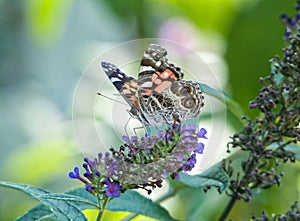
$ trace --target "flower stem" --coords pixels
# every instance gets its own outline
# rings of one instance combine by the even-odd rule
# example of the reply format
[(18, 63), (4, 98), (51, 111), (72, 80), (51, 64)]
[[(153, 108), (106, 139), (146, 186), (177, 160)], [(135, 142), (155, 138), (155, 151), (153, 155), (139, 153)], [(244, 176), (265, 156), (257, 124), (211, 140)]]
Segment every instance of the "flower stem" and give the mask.
[(102, 217), (103, 216), (106, 205), (108, 202), (109, 198), (105, 198), (105, 199), (102, 205), (100, 210), (99, 211), (96, 221), (101, 221)]
[(235, 203), (237, 199), (234, 195), (233, 195), (228, 203), (226, 207), (222, 213), (220, 219), (219, 217), (218, 221), (225, 221), (225, 220), (229, 214)]

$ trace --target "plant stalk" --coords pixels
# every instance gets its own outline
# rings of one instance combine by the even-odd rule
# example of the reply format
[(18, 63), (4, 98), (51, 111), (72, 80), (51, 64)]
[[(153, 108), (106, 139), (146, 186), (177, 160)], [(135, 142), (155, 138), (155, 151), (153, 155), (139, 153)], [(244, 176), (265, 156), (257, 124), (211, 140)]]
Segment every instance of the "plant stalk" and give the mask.
[(237, 199), (234, 195), (233, 195), (228, 203), (226, 207), (222, 213), (220, 219), (219, 217), (218, 221), (225, 221), (225, 220), (229, 214), (235, 203)]

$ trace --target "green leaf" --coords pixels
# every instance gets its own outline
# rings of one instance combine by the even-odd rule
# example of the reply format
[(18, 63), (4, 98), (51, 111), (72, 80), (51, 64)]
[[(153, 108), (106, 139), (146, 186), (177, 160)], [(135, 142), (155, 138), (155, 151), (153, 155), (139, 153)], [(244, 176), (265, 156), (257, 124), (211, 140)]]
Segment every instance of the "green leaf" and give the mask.
[(18, 184), (9, 182), (1, 181), (0, 182), (0, 186), (6, 187), (14, 189), (19, 190), (30, 195), (36, 199), (41, 195), (49, 193), (50, 192), (46, 190), (38, 187), (24, 184)]
[(50, 194), (46, 194), (41, 196), (40, 198), (44, 200), (55, 201), (55, 200), (57, 201), (72, 202), (72, 204), (85, 205), (84, 208), (84, 209), (93, 208), (93, 209), (98, 208), (97, 204), (94, 204), (94, 202), (89, 202), (91, 201), (87, 200), (84, 198), (69, 194), (59, 193), (52, 193)]
[(196, 188), (202, 188), (208, 186), (213, 186), (217, 187), (220, 191), (224, 191), (227, 188), (228, 184), (228, 177), (227, 175), (220, 166), (221, 165), (217, 165), (209, 169), (200, 174), (196, 175), (187, 175), (183, 173), (180, 173), (180, 176), (179, 181), (188, 186)]
[[(77, 207), (73, 202), (73, 200), (80, 200), (80, 202), (85, 202), (86, 200), (82, 198), (70, 195), (64, 194), (56, 194), (56, 199), (54, 194), (52, 194), (48, 191), (38, 187), (22, 184), (18, 184), (7, 182), (0, 182), (0, 186), (12, 188), (23, 192), (28, 194), (38, 200), (44, 205), (50, 207), (53, 213), (59, 220), (64, 221), (75, 220), (79, 221), (86, 220), (85, 216), (81, 212), (80, 208)], [(44, 211), (39, 211), (36, 207), (33, 211), (32, 217), (37, 215), (35, 214), (42, 213), (47, 213)], [(26, 215), (29, 219), (31, 215), (27, 213)]]
[(126, 191), (126, 192), (122, 194), (119, 198), (115, 198), (110, 201), (107, 206), (106, 209), (113, 211), (125, 211), (143, 215), (146, 216), (152, 217), (158, 219), (162, 221), (175, 221), (175, 219), (171, 217), (167, 210), (162, 207), (158, 204), (134, 191)]
[(80, 202), (73, 202), (73, 204), (74, 204), (80, 208), (82, 210), (87, 209), (91, 209), (95, 207), (97, 207), (98, 203), (97, 198), (93, 195), (88, 192), (85, 188), (76, 188), (78, 189), (71, 190), (65, 193), (68, 194), (80, 197), (86, 200), (87, 202), (84, 203)]
[(85, 220), (87, 220), (79, 208), (73, 204), (69, 202), (64, 201), (64, 199), (53, 199), (45, 197), (48, 195), (43, 195), (45, 196), (41, 196), (39, 199), (41, 203), (50, 207), (51, 207), (54, 214), (59, 220), (63, 221), (76, 220), (80, 221)]
[(42, 220), (44, 219), (52, 216), (53, 218), (53, 214), (50, 208), (44, 205), (41, 204), (37, 206), (28, 211), (27, 213), (17, 219), (16, 221), (31, 221)]
[(237, 102), (231, 97), (227, 94), (224, 92), (211, 87), (205, 84), (201, 83), (199, 83), (201, 88), (204, 93), (214, 97), (222, 102), (226, 104), (226, 107), (229, 112), (234, 116), (235, 116), (237, 121), (240, 123), (240, 127), (243, 126), (243, 123), (241, 119), (244, 114), (241, 107), (238, 102)]
[[(72, 203), (81, 209), (79, 210), (92, 209), (97, 205), (97, 198), (91, 194), (86, 191), (85, 188), (76, 188), (78, 189), (71, 190), (66, 193), (68, 194), (80, 197), (83, 199), (87, 200), (89, 202), (84, 202), (76, 201)], [(41, 204), (33, 208), (17, 220), (18, 221), (36, 220), (43, 219), (48, 217), (53, 216), (53, 214), (49, 207)]]

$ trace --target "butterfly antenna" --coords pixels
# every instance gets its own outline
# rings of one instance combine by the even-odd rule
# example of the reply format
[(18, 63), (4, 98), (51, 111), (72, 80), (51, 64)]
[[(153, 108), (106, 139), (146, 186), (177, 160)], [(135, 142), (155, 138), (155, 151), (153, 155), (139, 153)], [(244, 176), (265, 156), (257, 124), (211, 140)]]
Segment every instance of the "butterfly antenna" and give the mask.
[(97, 95), (101, 96), (108, 99), (113, 101), (124, 105), (128, 107), (128, 105), (127, 104), (120, 101), (114, 99), (105, 95), (103, 95), (103, 94), (98, 92)]

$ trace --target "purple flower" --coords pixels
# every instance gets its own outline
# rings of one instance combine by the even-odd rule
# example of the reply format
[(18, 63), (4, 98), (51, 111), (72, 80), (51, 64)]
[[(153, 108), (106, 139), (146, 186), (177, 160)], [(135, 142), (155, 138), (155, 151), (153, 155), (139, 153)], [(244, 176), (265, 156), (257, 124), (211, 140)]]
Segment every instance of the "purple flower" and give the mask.
[(91, 186), (92, 185), (87, 184), (86, 187), (86, 191), (90, 192), (95, 188)]
[(206, 137), (207, 130), (206, 132), (206, 129), (202, 128), (201, 128), (198, 132), (197, 134), (199, 138), (209, 139)]
[(133, 136), (132, 135), (131, 140), (132, 143), (137, 141), (138, 139), (138, 137), (137, 136)]
[(135, 136), (129, 137), (124, 135), (122, 138), (125, 143), (118, 149), (110, 148), (110, 152), (103, 153), (99, 153), (96, 159), (92, 160), (85, 157), (83, 167), (85, 170), (83, 174), (84, 177), (80, 177), (78, 168), (75, 168), (73, 172), (68, 173), (71, 178), (76, 178), (85, 183), (86, 190), (94, 195), (103, 194), (103, 197), (119, 197), (121, 193), (128, 189), (133, 189), (142, 188), (150, 193), (155, 187), (161, 187), (161, 182), (166, 176), (170, 176), (173, 180), (178, 174), (182, 170), (186, 172), (192, 170), (196, 163), (196, 154), (202, 154), (204, 149), (204, 144), (198, 141), (200, 137), (206, 139), (206, 130), (202, 128), (199, 131), (195, 125), (181, 125), (179, 124), (175, 130), (173, 126), (163, 131), (158, 131), (156, 135), (145, 134), (142, 138)]
[(84, 175), (84, 177), (88, 178), (90, 180), (94, 179), (93, 178), (93, 177), (92, 173), (88, 172), (86, 172), (82, 175)]
[(69, 177), (72, 179), (78, 179), (82, 182), (86, 184), (88, 184), (88, 181), (84, 179), (84, 178), (80, 176), (79, 171), (79, 169), (80, 168), (76, 167), (74, 168), (74, 172), (69, 172)]
[(203, 154), (204, 146), (204, 144), (200, 142), (200, 144), (199, 142), (193, 152), (196, 153)]
[(107, 188), (105, 192), (106, 196), (109, 197), (120, 197), (121, 185), (120, 187), (119, 183), (115, 182), (116, 181), (112, 182), (108, 180), (106, 180), (105, 182), (104, 180), (104, 184), (108, 187)]
[(130, 140), (128, 136), (124, 135), (123, 137), (122, 135), (122, 140), (126, 143), (130, 143)]
[(190, 158), (187, 162), (182, 165), (182, 168), (185, 172), (190, 171), (193, 169), (196, 163), (196, 154), (192, 154)]
[(165, 135), (165, 131), (159, 130), (157, 134), (159, 134), (157, 136), (161, 138), (163, 138)]
[(298, 18), (292, 18), (290, 21), (291, 26), (296, 26), (298, 20), (296, 19)]
[(79, 169), (80, 168), (76, 167), (74, 168), (74, 172), (69, 172), (69, 177), (72, 179), (79, 179), (80, 178)]

